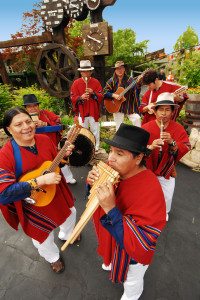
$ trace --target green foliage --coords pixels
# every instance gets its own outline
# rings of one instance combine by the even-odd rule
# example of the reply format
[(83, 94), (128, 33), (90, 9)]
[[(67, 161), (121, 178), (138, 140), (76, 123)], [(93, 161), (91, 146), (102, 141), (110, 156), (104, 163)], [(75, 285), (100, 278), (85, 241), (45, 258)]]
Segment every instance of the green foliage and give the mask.
[(13, 103), (13, 99), (10, 87), (9, 86), (4, 84), (0, 84), (0, 126), (1, 126), (4, 113), (7, 110), (11, 107), (12, 107)]
[(32, 86), (25, 88), (18, 88), (20, 89), (14, 91), (13, 93), (14, 103), (15, 106), (22, 106), (23, 104), (23, 95), (28, 94), (35, 94), (37, 98), (40, 103), (40, 108), (42, 109), (46, 109), (52, 111), (57, 114), (60, 114), (64, 112), (65, 110), (64, 105), (64, 101), (65, 100), (50, 96), (45, 90), (36, 88), (36, 85), (32, 85)]
[(174, 46), (174, 50), (188, 49), (196, 45), (198, 45), (199, 41), (198, 36), (194, 29), (192, 27), (188, 26), (186, 31), (181, 35), (180, 36), (177, 41), (175, 45)]
[(122, 60), (126, 63), (131, 64), (138, 64), (143, 60), (147, 46), (148, 41), (146, 40), (139, 43), (136, 43), (136, 33), (131, 29), (125, 29), (123, 30), (121, 29), (113, 33), (113, 54), (110, 56), (106, 58), (106, 61), (107, 65), (114, 65), (114, 63), (118, 60)]
[(189, 88), (187, 91), (188, 94), (200, 94), (200, 86), (193, 88)]
[(200, 86), (200, 52), (198, 51), (193, 51), (182, 63), (179, 67), (180, 75), (180, 76), (179, 80), (181, 84), (187, 84), (189, 88), (190, 87), (195, 87)]
[(185, 108), (186, 107), (183, 107), (179, 114), (179, 115), (176, 121), (182, 125), (183, 127), (184, 125), (183, 121), (185, 120), (186, 117)]
[(74, 124), (74, 120), (72, 116), (64, 115), (62, 118), (62, 124), (67, 125), (73, 125)]

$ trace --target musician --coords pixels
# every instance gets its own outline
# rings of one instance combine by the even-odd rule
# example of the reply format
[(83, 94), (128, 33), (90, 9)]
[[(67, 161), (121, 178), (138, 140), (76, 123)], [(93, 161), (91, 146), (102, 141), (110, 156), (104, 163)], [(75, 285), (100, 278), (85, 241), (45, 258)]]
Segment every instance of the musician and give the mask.
[(99, 81), (93, 77), (91, 77), (92, 72), (95, 68), (91, 66), (91, 62), (88, 60), (80, 60), (80, 66), (78, 69), (81, 75), (81, 78), (76, 79), (73, 83), (71, 87), (71, 99), (76, 116), (79, 116), (79, 122), (82, 127), (89, 129), (89, 127), (91, 131), (94, 135), (96, 140), (95, 150), (97, 151), (99, 150), (100, 136), (99, 120), (100, 116), (100, 104), (103, 98), (102, 89), (101, 85)]
[[(140, 93), (140, 83), (138, 82), (124, 95), (126, 99), (121, 105), (119, 111), (113, 114), (114, 120), (116, 124), (116, 129), (117, 131), (120, 125), (124, 120), (126, 114), (129, 119), (133, 125), (141, 127), (141, 121), (139, 109), (140, 103), (139, 95)], [(119, 100), (120, 95), (116, 93), (116, 92), (119, 86), (120, 87), (127, 88), (130, 84), (134, 82), (134, 79), (126, 74), (125, 65), (123, 61), (118, 61), (115, 63), (114, 70), (115, 68), (114, 73), (112, 77), (108, 80), (104, 89), (104, 98), (112, 100), (113, 98), (117, 100)]]
[[(141, 128), (130, 125), (126, 125), (122, 123), (112, 140), (105, 140), (111, 147), (108, 159), (108, 163), (110, 167), (119, 172), (121, 179), (116, 190), (110, 182), (103, 183), (97, 189), (97, 195), (100, 206), (94, 215), (94, 220), (98, 241), (98, 254), (102, 256), (104, 263), (101, 268), (108, 270), (111, 266), (111, 278), (113, 282), (124, 283), (124, 293), (121, 299), (138, 299), (142, 293), (143, 289), (143, 277), (148, 267), (152, 260), (155, 250), (157, 240), (166, 223), (166, 210), (163, 193), (159, 183), (156, 177), (151, 170), (147, 170), (144, 164), (144, 159), (148, 152), (147, 145), (149, 137), (149, 133)], [(98, 169), (94, 166), (88, 175), (87, 181), (91, 186), (99, 176)]]
[[(23, 96), (23, 105), (31, 116), (36, 126), (36, 127), (40, 127), (51, 126), (61, 125), (61, 121), (60, 117), (53, 112), (48, 110), (41, 110), (39, 106), (39, 102), (37, 98), (34, 94), (27, 94)], [(67, 183), (74, 184), (76, 183), (76, 179), (74, 178), (69, 166), (65, 164), (62, 168), (62, 171), (64, 175), (67, 182)], [(50, 137), (54, 144), (57, 146), (61, 139), (61, 135), (59, 131), (55, 132), (45, 132), (44, 130), (44, 134)]]
[[(148, 146), (152, 152), (150, 156), (146, 159), (147, 167), (155, 173), (159, 180), (161, 184), (164, 193), (166, 204), (166, 213), (167, 211), (166, 219), (168, 222), (169, 215), (168, 215), (171, 209), (172, 200), (175, 186), (175, 179), (176, 173), (174, 167), (182, 157), (190, 150), (190, 146), (188, 136), (183, 126), (176, 122), (172, 120), (173, 115), (175, 109), (178, 109), (178, 105), (174, 103), (174, 96), (170, 93), (166, 92), (159, 95), (154, 106), (154, 110), (156, 119), (149, 122), (141, 126), (150, 133), (149, 145)], [(161, 131), (161, 125), (163, 126)]]
[[(27, 111), (19, 107), (15, 107), (6, 112), (3, 121), (3, 128), (7, 135), (11, 138), (0, 151), (0, 209), (5, 219), (11, 227), (17, 230), (20, 223), (25, 234), (31, 238), (34, 245), (38, 250), (39, 254), (49, 263), (54, 272), (59, 273), (64, 270), (64, 262), (61, 260), (58, 248), (54, 242), (54, 235), (53, 231), (60, 226), (59, 238), (66, 241), (74, 227), (76, 218), (76, 210), (74, 206), (74, 199), (62, 175), (54, 172), (45, 174), (24, 182), (18, 182), (19, 178), (30, 171), (36, 170), (46, 161), (51, 161), (57, 156), (57, 150), (55, 145), (50, 138), (45, 135), (35, 134), (35, 125)], [(40, 207), (29, 203), (32, 192), (39, 190), (44, 185), (48, 186), (53, 184), (56, 185), (56, 193), (49, 205)], [(74, 146), (70, 145), (65, 155), (69, 156)]]
[[(141, 104), (139, 109), (143, 116), (142, 124), (144, 124), (152, 120), (155, 120), (155, 116), (153, 108), (154, 104), (155, 103), (158, 96), (162, 93), (166, 92), (173, 93), (181, 87), (180, 85), (159, 79), (159, 75), (156, 70), (152, 69), (148, 69), (144, 74), (142, 80), (143, 84), (148, 86), (148, 89), (144, 95), (143, 95)], [(173, 116), (173, 120), (176, 120), (183, 106), (183, 105), (188, 98), (187, 94), (182, 92), (179, 96), (179, 94), (174, 96), (175, 103), (179, 105), (179, 109), (175, 111)]]

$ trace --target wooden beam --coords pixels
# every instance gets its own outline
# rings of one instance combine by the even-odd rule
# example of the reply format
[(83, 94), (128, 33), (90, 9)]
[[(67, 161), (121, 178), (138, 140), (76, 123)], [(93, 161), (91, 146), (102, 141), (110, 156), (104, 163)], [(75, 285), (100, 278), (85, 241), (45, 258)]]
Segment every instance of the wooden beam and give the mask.
[(45, 32), (40, 36), (35, 36), (23, 38), (19, 38), (5, 41), (1, 41), (0, 44), (0, 48), (5, 48), (16, 47), (20, 46), (31, 45), (43, 43), (52, 42), (53, 40), (52, 34), (49, 32)]

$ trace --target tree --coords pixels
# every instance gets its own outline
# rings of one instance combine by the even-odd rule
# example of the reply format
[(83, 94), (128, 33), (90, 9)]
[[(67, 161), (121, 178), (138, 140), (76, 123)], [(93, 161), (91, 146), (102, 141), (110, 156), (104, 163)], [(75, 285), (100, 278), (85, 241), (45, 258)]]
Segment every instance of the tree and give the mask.
[(180, 36), (177, 40), (176, 44), (174, 46), (174, 50), (176, 51), (190, 49), (190, 48), (195, 46), (198, 45), (199, 41), (198, 36), (194, 29), (190, 26), (188, 26), (186, 31), (181, 35)]
[(179, 79), (180, 83), (188, 85), (188, 87), (196, 87), (200, 86), (200, 71), (199, 73), (200, 67), (200, 51), (196, 50), (198, 51), (194, 51), (185, 59), (180, 67), (180, 74), (181, 74)]
[(136, 42), (136, 33), (131, 29), (121, 29), (113, 33), (113, 54), (110, 56), (106, 58), (106, 61), (107, 65), (114, 65), (114, 63), (118, 60), (122, 60), (126, 63), (128, 64), (132, 64), (136, 65), (140, 63), (144, 60), (144, 56), (146, 52), (147, 48), (148, 40), (145, 40), (141, 42), (137, 43)]

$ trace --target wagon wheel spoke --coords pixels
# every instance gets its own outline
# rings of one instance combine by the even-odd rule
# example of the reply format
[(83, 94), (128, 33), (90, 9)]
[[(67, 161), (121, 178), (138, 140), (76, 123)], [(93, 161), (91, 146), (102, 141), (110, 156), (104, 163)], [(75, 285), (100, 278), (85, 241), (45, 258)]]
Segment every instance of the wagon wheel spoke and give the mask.
[(62, 45), (58, 44), (51, 44), (42, 49), (39, 54), (36, 61), (36, 68), (38, 79), (42, 87), (48, 91), (51, 95), (59, 97), (67, 97), (69, 94), (70, 87), (74, 79), (78, 77), (78, 61), (76, 57), (72, 53), (69, 49)]

